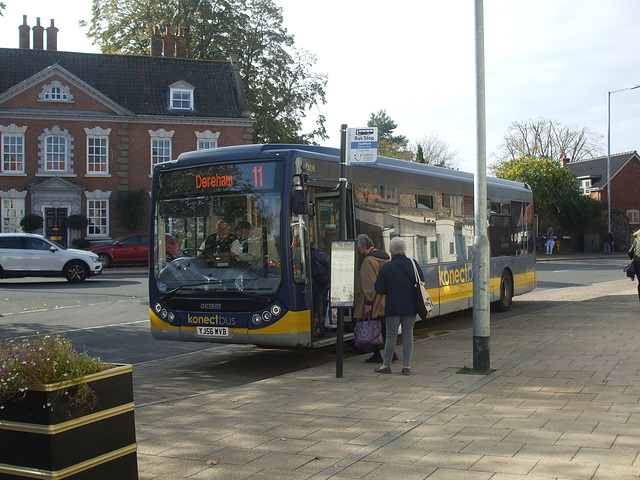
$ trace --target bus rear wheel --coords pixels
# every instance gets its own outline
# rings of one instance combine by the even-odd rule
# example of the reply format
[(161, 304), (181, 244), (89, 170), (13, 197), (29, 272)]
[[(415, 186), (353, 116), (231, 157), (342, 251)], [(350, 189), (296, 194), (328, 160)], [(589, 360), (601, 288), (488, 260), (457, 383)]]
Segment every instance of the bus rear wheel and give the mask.
[(502, 275), (500, 285), (500, 299), (496, 302), (494, 302), (496, 307), (498, 311), (504, 312), (508, 311), (512, 304), (513, 297), (514, 295), (513, 278), (511, 274), (508, 270), (505, 270)]

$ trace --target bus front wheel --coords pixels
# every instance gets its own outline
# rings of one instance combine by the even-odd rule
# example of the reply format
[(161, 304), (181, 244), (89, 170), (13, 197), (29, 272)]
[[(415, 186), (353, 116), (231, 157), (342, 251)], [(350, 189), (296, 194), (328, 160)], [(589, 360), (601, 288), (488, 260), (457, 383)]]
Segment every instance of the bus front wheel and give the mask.
[(511, 306), (513, 298), (514, 292), (513, 282), (513, 278), (511, 274), (508, 270), (505, 270), (502, 275), (500, 285), (500, 299), (494, 303), (498, 311), (504, 312), (508, 311)]

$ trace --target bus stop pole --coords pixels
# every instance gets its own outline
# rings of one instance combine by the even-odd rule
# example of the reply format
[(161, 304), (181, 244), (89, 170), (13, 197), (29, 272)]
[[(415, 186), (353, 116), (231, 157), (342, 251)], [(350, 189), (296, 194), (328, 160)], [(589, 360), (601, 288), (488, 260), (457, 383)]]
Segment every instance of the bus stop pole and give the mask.
[(486, 373), (490, 371), (490, 327), (489, 294), (490, 283), (489, 260), (489, 244), (487, 234), (487, 196), (486, 173), (486, 129), (485, 96), (484, 43), (483, 0), (475, 0), (476, 81), (476, 117), (477, 153), (474, 188), (475, 233), (473, 255), (473, 370), (477, 373)]
[[(346, 228), (346, 181), (346, 155), (347, 127), (346, 123), (341, 125), (340, 156), (340, 168), (339, 191), (340, 214), (339, 231), (339, 236), (340, 240), (346, 240), (347, 233)], [(336, 378), (343, 378), (343, 373), (344, 334), (344, 308), (338, 308), (337, 325), (336, 354)]]

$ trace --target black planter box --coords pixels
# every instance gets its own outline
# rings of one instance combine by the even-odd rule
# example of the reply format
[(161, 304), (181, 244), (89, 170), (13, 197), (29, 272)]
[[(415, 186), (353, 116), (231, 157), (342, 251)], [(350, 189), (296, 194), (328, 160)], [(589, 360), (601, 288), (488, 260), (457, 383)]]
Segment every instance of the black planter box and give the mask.
[(132, 367), (128, 365), (120, 365), (102, 372), (86, 376), (85, 380), (96, 393), (97, 405), (92, 411), (69, 410), (66, 391), (73, 391), (77, 384), (66, 382), (55, 384), (38, 385), (28, 390), (25, 397), (5, 404), (0, 414), (0, 480), (32, 478), (87, 480), (117, 479), (122, 480), (138, 479), (132, 379)]

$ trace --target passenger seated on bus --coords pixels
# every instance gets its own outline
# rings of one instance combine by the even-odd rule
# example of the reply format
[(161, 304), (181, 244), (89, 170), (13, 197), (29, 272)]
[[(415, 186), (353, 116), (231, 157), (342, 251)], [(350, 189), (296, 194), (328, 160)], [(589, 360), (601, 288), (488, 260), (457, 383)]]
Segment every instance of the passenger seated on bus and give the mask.
[(240, 243), (241, 252), (238, 256), (238, 260), (241, 262), (252, 262), (262, 257), (262, 251), (261, 236), (262, 230), (257, 227), (252, 227), (249, 222), (243, 220), (237, 223), (236, 229), (239, 243)]
[(198, 257), (212, 259), (218, 254), (224, 254), (228, 253), (234, 259), (242, 252), (240, 243), (235, 236), (230, 234), (230, 230), (229, 223), (224, 219), (220, 219), (216, 224), (216, 232), (208, 236), (202, 243), (198, 252)]

